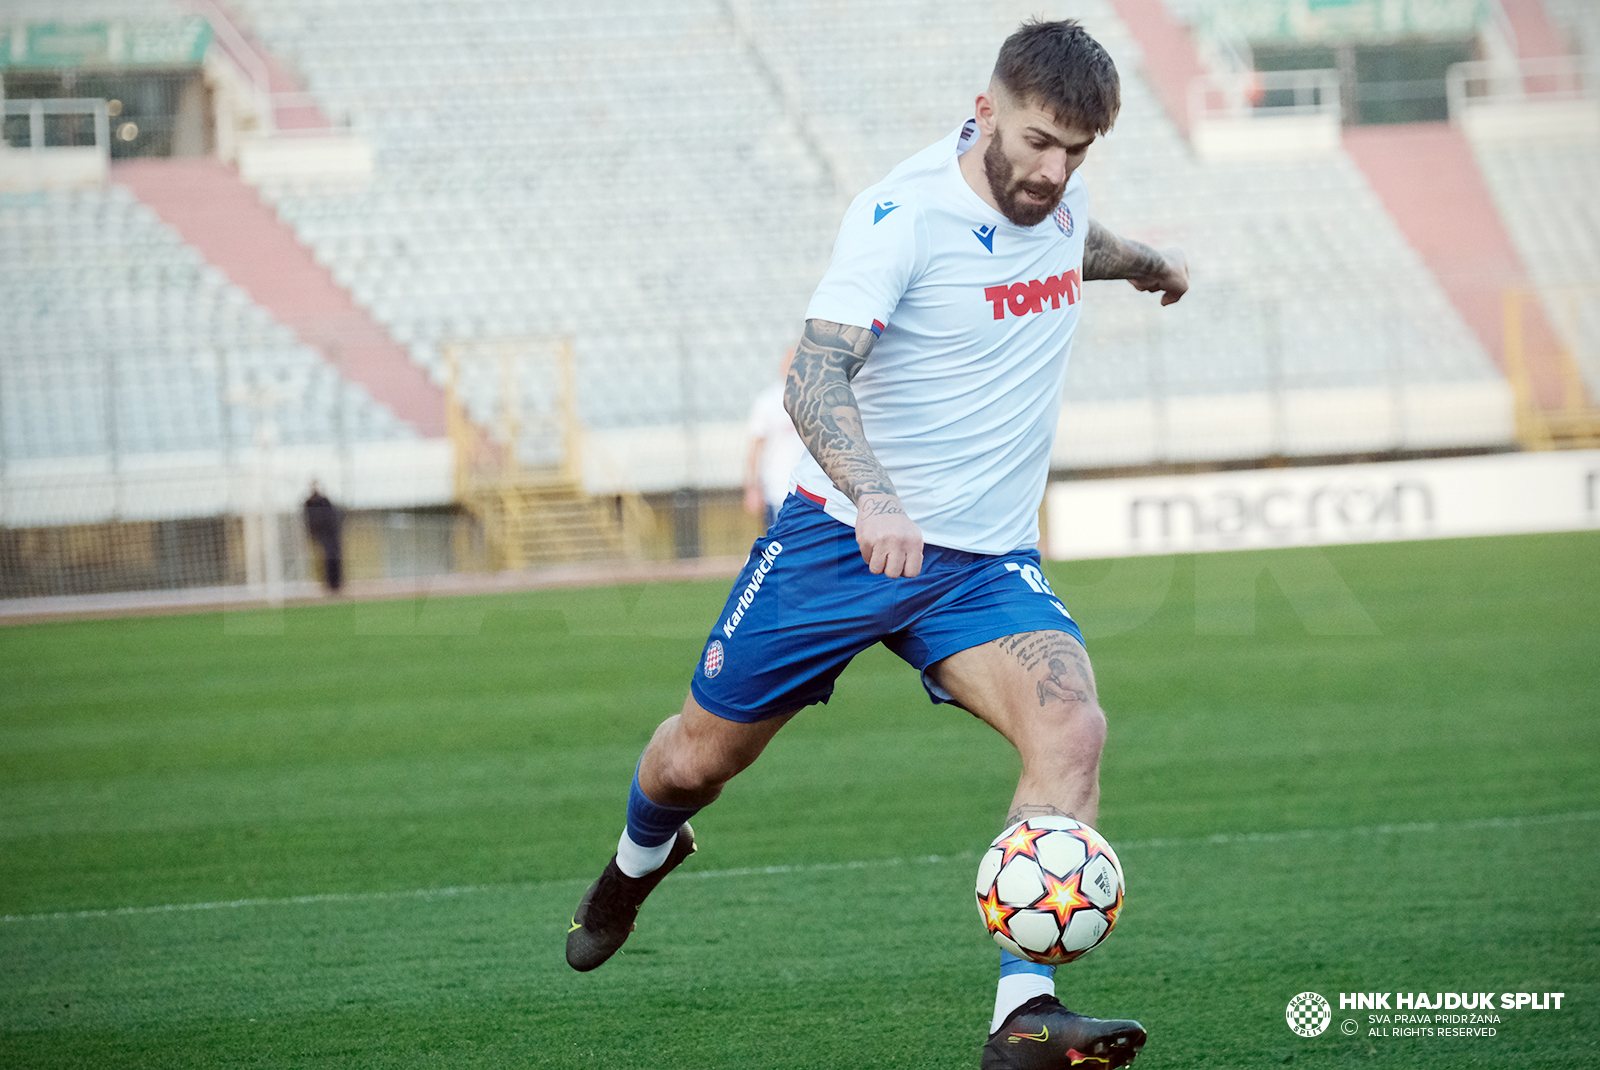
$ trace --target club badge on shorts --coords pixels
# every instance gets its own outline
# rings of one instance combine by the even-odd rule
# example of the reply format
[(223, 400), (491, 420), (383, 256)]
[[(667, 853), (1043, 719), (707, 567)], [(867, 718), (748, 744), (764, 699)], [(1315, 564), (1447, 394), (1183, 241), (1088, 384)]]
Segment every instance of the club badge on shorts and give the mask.
[(708, 679), (716, 677), (724, 665), (724, 650), (720, 640), (713, 640), (707, 648), (703, 665), (703, 675)]

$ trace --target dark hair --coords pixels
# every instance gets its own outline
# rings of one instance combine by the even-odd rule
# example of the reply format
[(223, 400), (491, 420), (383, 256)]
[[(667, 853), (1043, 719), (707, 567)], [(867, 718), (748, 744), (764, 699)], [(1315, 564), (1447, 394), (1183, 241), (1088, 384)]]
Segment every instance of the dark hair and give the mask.
[(1019, 102), (1035, 103), (1052, 112), (1058, 122), (1103, 134), (1111, 128), (1120, 110), (1120, 80), (1113, 61), (1101, 45), (1090, 36), (1076, 20), (1046, 21), (1032, 18), (1003, 42), (992, 77)]

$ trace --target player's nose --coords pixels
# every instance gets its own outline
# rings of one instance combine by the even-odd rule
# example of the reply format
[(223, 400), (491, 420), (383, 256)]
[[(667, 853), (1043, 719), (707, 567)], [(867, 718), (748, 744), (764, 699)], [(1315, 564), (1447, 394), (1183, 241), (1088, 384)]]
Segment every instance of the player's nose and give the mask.
[(1050, 149), (1044, 156), (1041, 169), (1040, 178), (1054, 186), (1059, 186), (1065, 182), (1070, 173), (1068, 154), (1064, 149)]

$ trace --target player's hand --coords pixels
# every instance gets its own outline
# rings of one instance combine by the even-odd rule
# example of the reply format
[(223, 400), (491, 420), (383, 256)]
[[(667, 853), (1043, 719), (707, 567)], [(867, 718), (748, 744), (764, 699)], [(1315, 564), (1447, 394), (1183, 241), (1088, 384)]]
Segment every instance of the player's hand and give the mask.
[(1161, 304), (1165, 306), (1177, 302), (1186, 293), (1189, 283), (1189, 273), (1185, 256), (1179, 249), (1160, 250), (1166, 264), (1164, 269), (1156, 274), (1130, 278), (1129, 282), (1137, 289), (1144, 292), (1163, 292)]
[(871, 573), (893, 578), (918, 576), (921, 568), (923, 553), (923, 538), (920, 529), (906, 514), (897, 497), (886, 495), (864, 495), (857, 504), (858, 510), (856, 529), (857, 542)]

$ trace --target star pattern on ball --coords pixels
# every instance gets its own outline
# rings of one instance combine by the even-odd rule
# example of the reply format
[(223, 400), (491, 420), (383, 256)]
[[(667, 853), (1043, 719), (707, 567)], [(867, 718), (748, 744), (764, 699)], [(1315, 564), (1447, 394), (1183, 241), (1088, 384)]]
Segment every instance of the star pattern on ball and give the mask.
[(984, 916), (985, 923), (990, 931), (1012, 939), (1012, 934), (1009, 928), (1009, 921), (1017, 912), (1017, 908), (1009, 906), (1000, 900), (997, 888), (991, 886), (986, 897), (980, 898), (978, 904)]
[(1037, 859), (1035, 842), (1051, 830), (1044, 828), (1035, 828), (1025, 821), (1009, 835), (997, 843), (1004, 851), (1001, 863), (1002, 868), (1014, 858), (1020, 856)]
[(1094, 909), (1094, 905), (1081, 891), (1082, 869), (1063, 880), (1041, 868), (1040, 872), (1045, 881), (1045, 894), (1033, 905), (1034, 909), (1048, 910), (1055, 915), (1061, 929), (1065, 930), (1073, 915), (1082, 909)]
[(1122, 873), (1122, 869), (1119, 858), (1109, 842), (1102, 840), (1100, 845), (1101, 851), (1112, 863), (1119, 875)]
[(1124, 891), (1119, 882), (1115, 904), (1103, 911), (1108, 921), (1108, 927), (1107, 931), (1116, 924), (1117, 918), (1123, 906), (1124, 900)]
[(1093, 829), (1081, 825), (1077, 828), (1066, 830), (1067, 834), (1077, 839), (1084, 844), (1086, 852), (1086, 862), (1097, 855), (1109, 855), (1109, 848), (1105, 842)]

